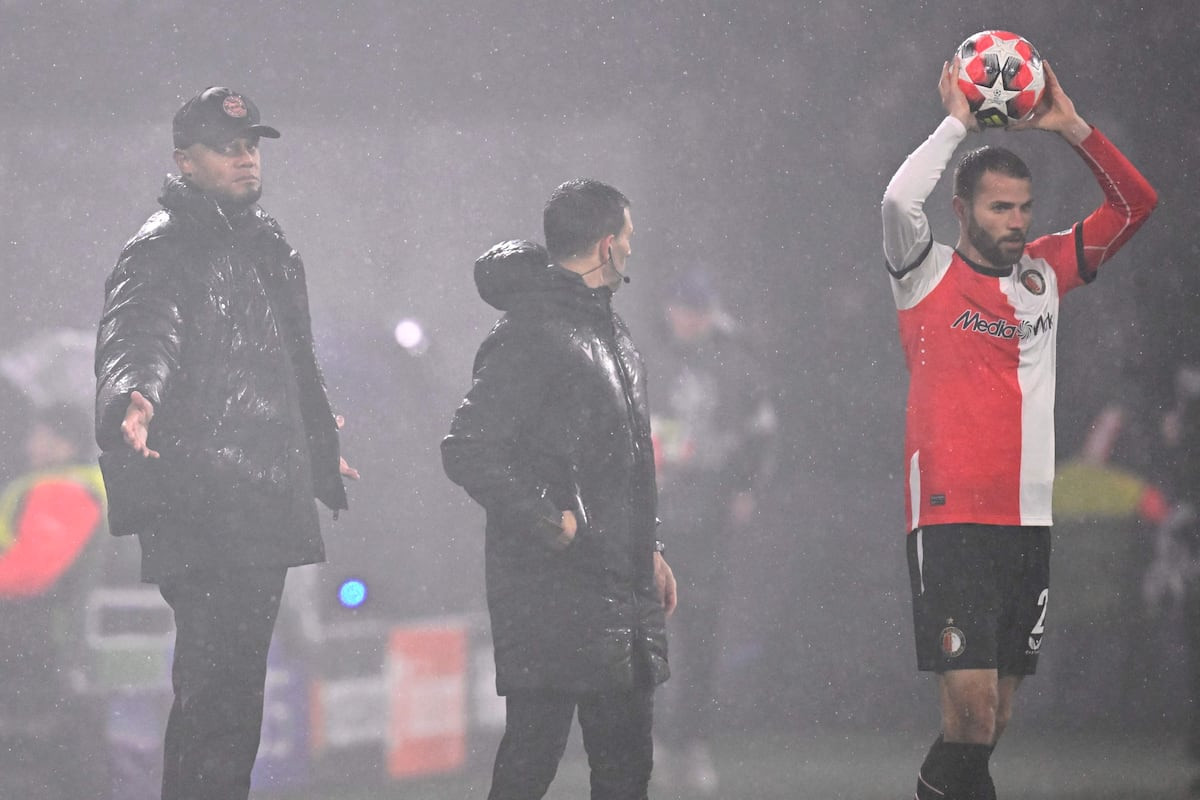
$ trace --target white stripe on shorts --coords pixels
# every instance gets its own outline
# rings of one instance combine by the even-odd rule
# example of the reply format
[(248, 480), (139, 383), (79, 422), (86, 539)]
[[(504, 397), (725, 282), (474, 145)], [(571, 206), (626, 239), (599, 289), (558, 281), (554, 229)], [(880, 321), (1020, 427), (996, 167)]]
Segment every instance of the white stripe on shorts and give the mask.
[(923, 563), (924, 559), (923, 546), (923, 529), (918, 528), (913, 535), (917, 536), (916, 543), (916, 548), (918, 564), (918, 573), (920, 577), (920, 592), (923, 596), (925, 590), (923, 572)]

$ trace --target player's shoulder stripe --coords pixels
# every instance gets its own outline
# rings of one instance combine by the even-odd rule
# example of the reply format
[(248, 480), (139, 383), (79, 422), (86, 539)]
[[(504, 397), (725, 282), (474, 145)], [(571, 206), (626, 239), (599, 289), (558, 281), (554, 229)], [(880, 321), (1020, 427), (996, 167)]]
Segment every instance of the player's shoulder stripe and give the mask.
[(890, 274), (894, 279), (899, 280), (922, 264), (930, 254), (934, 242), (932, 235), (918, 256), (908, 265), (899, 269), (893, 269), (890, 263), (885, 258), (885, 266)]
[(1077, 269), (1080, 279), (1086, 284), (1093, 282), (1097, 278), (1098, 271), (1089, 267), (1085, 255), (1085, 245), (1083, 235), (1083, 222), (1075, 223), (1074, 230), (1075, 252), (1077, 264)]
[(953, 249), (934, 240), (931, 245), (928, 254), (919, 264), (919, 269), (913, 269), (901, 278), (893, 278), (890, 283), (897, 310), (904, 311), (914, 308), (937, 289), (949, 273), (955, 254)]
[(1060, 271), (1073, 269), (1077, 274), (1081, 282), (1085, 284), (1093, 282), (1097, 276), (1097, 271), (1089, 267), (1085, 254), (1086, 244), (1083, 235), (1083, 223), (1077, 222), (1071, 228), (1042, 236), (1030, 244), (1026, 252), (1029, 258), (1043, 263), (1057, 275)]

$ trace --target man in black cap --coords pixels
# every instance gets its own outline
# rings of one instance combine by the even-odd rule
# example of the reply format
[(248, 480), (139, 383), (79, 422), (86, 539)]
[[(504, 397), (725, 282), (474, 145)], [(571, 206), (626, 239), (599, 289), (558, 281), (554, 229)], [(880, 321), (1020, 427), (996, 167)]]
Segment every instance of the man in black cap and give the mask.
[(314, 496), (336, 512), (347, 507), (343, 477), (358, 477), (339, 454), (338, 429), (314, 354), (303, 265), (276, 222), (261, 210), (260, 137), (279, 138), (279, 131), (262, 123), (251, 100), (225, 87), (210, 87), (184, 104), (174, 118), (174, 158), (182, 175), (167, 179), (157, 211), (123, 250), (108, 281), (96, 352), (96, 433), (108, 496), (111, 533), (139, 535), (143, 580), (155, 583), (174, 612), (177, 632), (172, 677), (175, 699), (165, 733), (163, 800), (245, 800), (260, 737), (267, 654), (288, 567), (325, 560)]

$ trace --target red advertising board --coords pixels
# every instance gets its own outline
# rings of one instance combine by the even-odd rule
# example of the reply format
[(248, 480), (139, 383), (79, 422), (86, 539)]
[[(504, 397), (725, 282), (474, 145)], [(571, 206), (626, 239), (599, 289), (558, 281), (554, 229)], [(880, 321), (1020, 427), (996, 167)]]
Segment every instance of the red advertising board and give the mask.
[(388, 736), (386, 744), (388, 772), (393, 778), (449, 771), (461, 767), (466, 757), (467, 717), (467, 631), (460, 623), (442, 626), (403, 627), (393, 629), (389, 638), (386, 684), (389, 707)]

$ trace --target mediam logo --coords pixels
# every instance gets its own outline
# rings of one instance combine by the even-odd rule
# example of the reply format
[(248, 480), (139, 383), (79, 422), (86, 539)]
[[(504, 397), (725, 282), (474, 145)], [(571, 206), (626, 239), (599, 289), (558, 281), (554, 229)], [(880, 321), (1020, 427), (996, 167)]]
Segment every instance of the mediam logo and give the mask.
[(1016, 338), (1023, 341), (1051, 330), (1053, 326), (1053, 315), (1047, 312), (1033, 321), (1023, 320), (1015, 324), (1004, 319), (992, 320), (982, 316), (978, 310), (966, 309), (957, 317), (950, 327), (967, 331), (972, 331), (1007, 340)]

